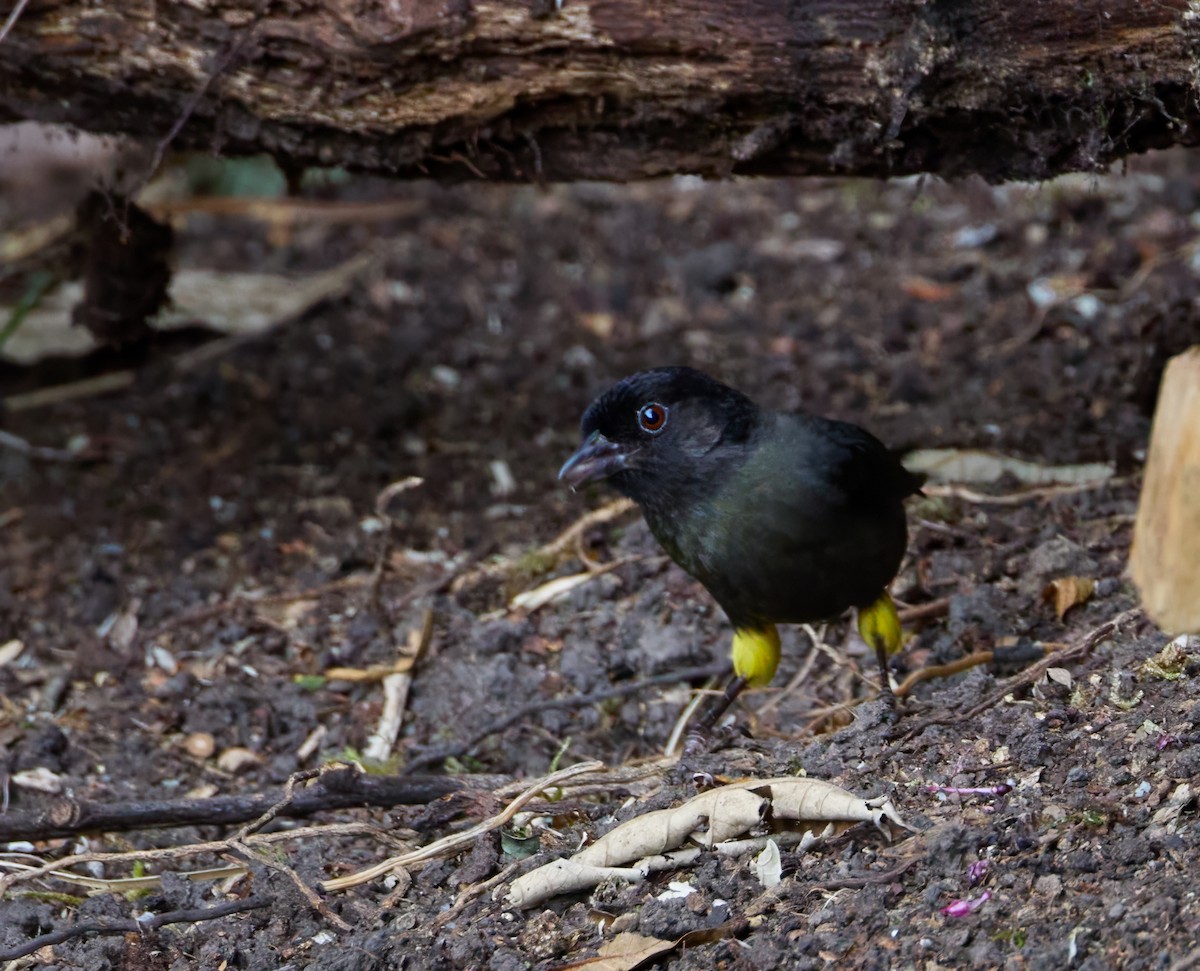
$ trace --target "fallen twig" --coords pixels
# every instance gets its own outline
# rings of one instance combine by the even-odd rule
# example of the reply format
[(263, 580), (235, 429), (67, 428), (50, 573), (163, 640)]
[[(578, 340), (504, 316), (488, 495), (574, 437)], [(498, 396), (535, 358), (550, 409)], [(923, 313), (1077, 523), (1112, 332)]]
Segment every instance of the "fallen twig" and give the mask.
[(931, 727), (971, 720), (1003, 701), (1007, 696), (1038, 681), (1049, 667), (1062, 666), (1081, 659), (1086, 656), (1100, 643), (1109, 637), (1124, 623), (1141, 613), (1141, 608), (1134, 608), (1125, 611), (1086, 634), (1075, 646), (1052, 653), (1015, 676), (977, 705), (963, 712), (950, 713), (929, 718), (912, 727), (882, 753), (882, 759), (890, 758), (907, 742)]
[(993, 651), (979, 651), (945, 664), (927, 666), (912, 672), (892, 691), (896, 697), (906, 697), (917, 684), (927, 680), (952, 676), (980, 665), (992, 663), (994, 656)]
[[(230, 839), (240, 842), (253, 833), (260, 830), (274, 820), (282, 812), (293, 804), (295, 796), (295, 788), (297, 784), (318, 777), (321, 772), (320, 768), (293, 773), (287, 780), (282, 797), (257, 818), (240, 828)], [(362, 771), (352, 766), (349, 771)]]
[(0, 816), (0, 843), (63, 838), (86, 832), (118, 832), (149, 828), (240, 824), (254, 819), (266, 823), (265, 812), (299, 819), (319, 811), (369, 806), (424, 805), (452, 793), (471, 789), (472, 785), (461, 777), (406, 775), (402, 777), (367, 775), (352, 767), (326, 769), (317, 781), (292, 793), (261, 793), (188, 800), (103, 803), (71, 798), (60, 799), (43, 812), (9, 812)]
[(2, 27), (0, 27), (0, 44), (5, 40), (20, 17), (29, 0), (17, 0), (13, 8)]
[(898, 610), (898, 615), (902, 625), (909, 625), (945, 616), (949, 613), (949, 609), (952, 597), (944, 597), (926, 603), (913, 606), (904, 607)]
[(33, 445), (26, 440), (16, 435), (0, 429), (0, 448), (4, 448), (35, 459), (58, 462), (78, 462), (84, 457), (82, 453), (78, 453), (73, 451)]
[(820, 652), (816, 645), (824, 642), (825, 627), (819, 634), (810, 624), (801, 624), (800, 628), (810, 640), (810, 649), (806, 654), (805, 660), (795, 674), (781, 690), (775, 693), (758, 709), (757, 714), (760, 717), (774, 710), (802, 684), (807, 680)]
[(433, 610), (425, 609), (421, 627), (413, 629), (410, 633), (406, 659), (411, 662), (408, 670), (389, 674), (383, 678), (384, 703), (376, 729), (371, 735), (364, 750), (364, 757), (382, 764), (389, 758), (399, 734), (404, 715), (408, 694), (412, 681), (411, 669), (417, 664), (426, 651), (432, 639), (433, 627)]
[(174, 911), (156, 915), (147, 913), (136, 918), (112, 919), (83, 923), (42, 935), (10, 948), (0, 949), (0, 961), (12, 961), (36, 952), (40, 949), (92, 934), (108, 935), (132, 933), (138, 936), (174, 923), (197, 923), (264, 908), (273, 903), (275, 898), (260, 895), (242, 900), (232, 900), (206, 907)]
[(836, 891), (844, 889), (860, 889), (867, 886), (891, 883), (916, 865), (920, 860), (913, 859), (893, 869), (876, 874), (871, 874), (837, 880), (826, 881), (810, 885), (804, 888), (805, 893)]
[(450, 909), (438, 915), (434, 921), (434, 926), (439, 929), (458, 919), (467, 905), (488, 891), (505, 882), (522, 866), (523, 860), (518, 860), (501, 869), (498, 873), (485, 881), (467, 887), (461, 891)]
[(340, 931), (345, 932), (352, 930), (352, 926), (332, 910), (329, 906), (293, 867), (279, 859), (266, 854), (246, 843), (243, 839), (234, 837), (228, 841), (229, 849), (249, 861), (282, 874), (289, 879), (312, 908)]
[(406, 868), (446, 854), (475, 842), (481, 836), (506, 824), (526, 805), (547, 789), (557, 787), (568, 780), (603, 768), (603, 763), (594, 761), (580, 763), (550, 774), (536, 781), (515, 798), (498, 814), (464, 831), (446, 836), (412, 852), (393, 857), (353, 874), (322, 882), (321, 889), (326, 892), (334, 892), (360, 885), (385, 875), (398, 867)]
[(985, 711), (999, 703), (1008, 695), (1022, 688), (1030, 686), (1040, 680), (1048, 668), (1062, 666), (1086, 657), (1094, 648), (1115, 633), (1121, 625), (1142, 613), (1141, 608), (1137, 607), (1125, 611), (1086, 634), (1074, 647), (1050, 654), (1011, 679), (1003, 686), (982, 702), (958, 716), (957, 720), (968, 720), (976, 718)]
[[(586, 531), (592, 527), (610, 522), (636, 508), (632, 500), (622, 498), (585, 514), (564, 530), (554, 539), (527, 555), (538, 561), (554, 563), (564, 554), (572, 550)], [(488, 563), (462, 573), (453, 579), (450, 591), (457, 593), (471, 584), (488, 577), (504, 576), (516, 570), (526, 556), (517, 559), (507, 560), (497, 563)], [(590, 570), (595, 566), (594, 561), (584, 561)]]
[(122, 370), (63, 384), (56, 385), (4, 398), (5, 410), (12, 413), (26, 411), (127, 389), (133, 386), (136, 376), (134, 370)]
[(681, 670), (611, 687), (587, 694), (534, 702), (510, 712), (464, 741), (428, 751), (409, 762), (405, 769), (406, 773), (440, 764), (449, 758), (460, 758), (469, 753), (485, 738), (503, 731), (521, 720), (548, 710), (586, 707), (609, 699), (628, 696), (656, 686), (706, 678), (726, 672), (730, 662), (724, 660), (701, 667)]
[[(210, 853), (228, 852), (231, 848), (229, 839), (170, 847), (111, 853), (103, 852), (74, 854), (36, 866), (18, 866), (10, 861), (4, 864), (14, 871), (0, 877), (0, 897), (18, 883), (44, 878), (52, 878), (92, 889), (142, 889), (157, 886), (161, 879), (158, 875), (117, 880), (97, 878), (67, 871), (68, 867), (92, 863), (108, 866), (120, 863), (141, 863), (153, 860), (178, 859)], [(269, 844), (306, 838), (354, 835), (367, 835), (391, 843), (390, 835), (369, 824), (347, 823), (302, 828), (265, 834), (252, 834), (244, 840), (249, 845)], [(227, 876), (232, 872), (227, 866), (214, 870), (207, 870), (200, 873), (181, 873), (185, 878), (210, 879)]]
[(562, 553), (573, 547), (581, 536), (590, 528), (610, 522), (637, 507), (631, 499), (622, 498), (609, 503), (582, 516), (550, 542), (541, 548), (540, 553), (550, 555)]
[(381, 589), (384, 570), (387, 558), (390, 553), (392, 542), (392, 519), (388, 511), (391, 501), (397, 496), (423, 484), (424, 480), (416, 476), (411, 476), (391, 483), (378, 493), (375, 502), (375, 514), (382, 523), (381, 538), (379, 550), (371, 577), (369, 599), (372, 607), (378, 609), (381, 603)]

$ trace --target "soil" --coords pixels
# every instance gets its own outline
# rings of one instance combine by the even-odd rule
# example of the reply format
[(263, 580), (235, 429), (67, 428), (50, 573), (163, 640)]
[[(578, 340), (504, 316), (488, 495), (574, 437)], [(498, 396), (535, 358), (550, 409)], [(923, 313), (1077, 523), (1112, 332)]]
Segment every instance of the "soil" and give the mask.
[[(229, 885), (167, 878), (149, 893), (96, 893), (52, 879), (14, 883), (0, 908), (0, 949), (85, 922), (173, 911), (264, 893), (267, 908), (135, 934), (73, 937), (28, 959), (43, 968), (548, 968), (590, 957), (620, 929), (666, 939), (712, 931), (653, 959), (662, 968), (1182, 968), (1198, 958), (1198, 642), (1169, 670), (1143, 666), (1170, 641), (1139, 614), (1125, 567), (1158, 374), (1166, 357), (1197, 340), (1200, 165), (1185, 153), (1138, 159), (1114, 175), (1033, 186), (827, 180), (453, 189), (354, 180), (335, 189), (340, 199), (412, 198), (412, 214), (383, 223), (303, 224), (284, 239), (253, 221), (198, 216), (176, 227), (177, 265), (305, 275), (371, 249), (379, 264), (349, 292), (267, 335), (204, 357), (151, 356), (128, 391), (5, 414), (4, 429), (42, 446), (87, 441), (87, 462), (45, 462), (0, 449), (0, 645), (19, 639), (24, 650), (0, 667), (0, 732), (10, 811), (44, 808), (57, 798), (13, 781), (47, 769), (65, 794), (103, 803), (268, 791), (296, 772), (363, 752), (384, 706), (380, 683), (323, 678), (328, 668), (392, 664), (432, 610), (432, 639), (416, 665), (391, 772), (475, 735), (520, 707), (627, 685), (629, 694), (605, 702), (538, 709), (433, 768), (525, 780), (585, 758), (619, 766), (659, 756), (686, 700), (688, 684), (633, 686), (722, 658), (730, 631), (704, 591), (663, 557), (636, 512), (593, 527), (555, 556), (541, 548), (588, 510), (615, 498), (600, 487), (572, 496), (555, 483), (588, 400), (617, 377), (646, 366), (685, 362), (712, 372), (774, 408), (804, 407), (865, 424), (894, 448), (981, 448), (1047, 465), (1111, 462), (1113, 479), (1051, 494), (1010, 478), (912, 501), (910, 555), (894, 591), (910, 607), (949, 598), (945, 614), (914, 625), (895, 675), (1011, 643), (1072, 647), (1118, 616), (1117, 629), (1036, 680), (988, 665), (918, 684), (895, 723), (874, 696), (874, 661), (838, 619), (814, 633), (785, 630), (783, 667), (771, 688), (746, 696), (709, 750), (631, 797), (621, 784), (541, 813), (541, 863), (645, 810), (677, 804), (696, 792), (692, 772), (732, 778), (808, 773), (867, 797), (888, 794), (913, 831), (886, 835), (863, 825), (802, 854), (785, 849), (783, 882), (766, 891), (749, 860), (706, 854), (692, 867), (516, 910), (486, 891), (454, 908), (460, 892), (495, 877), (514, 860), (495, 832), (456, 855), (415, 868), (410, 887), (379, 879), (323, 899), (349, 932), (309, 904), (286, 874), (257, 864)], [(481, 820), (504, 804), (490, 795), (423, 806), (339, 811), (271, 828), (368, 819), (423, 843)], [(361, 835), (298, 838), (273, 850), (309, 886), (386, 858), (395, 848)], [(37, 842), (36, 853), (133, 850), (225, 838), (233, 829), (209, 825)], [(581, 559), (618, 564), (536, 611), (509, 607), (512, 595), (585, 569)], [(1094, 594), (1059, 618), (1042, 591), (1053, 578), (1094, 579)], [(192, 871), (234, 858), (210, 853), (145, 869)], [(425, 482), (393, 499), (381, 517), (375, 497), (407, 475)], [(386, 535), (390, 542), (376, 606), (369, 581)], [(926, 786), (1001, 787), (1005, 794), (930, 793)], [(133, 870), (113, 864), (78, 871), (115, 878)], [(670, 881), (690, 883), (691, 895), (663, 895)]]

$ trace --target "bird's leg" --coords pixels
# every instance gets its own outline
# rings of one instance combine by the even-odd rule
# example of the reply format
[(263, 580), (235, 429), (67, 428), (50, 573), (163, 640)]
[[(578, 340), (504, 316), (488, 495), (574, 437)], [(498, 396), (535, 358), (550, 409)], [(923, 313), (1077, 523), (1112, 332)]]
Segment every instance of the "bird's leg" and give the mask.
[(730, 707), (747, 685), (747, 680), (736, 674), (728, 683), (721, 698), (716, 701), (703, 716), (696, 727), (700, 733), (708, 733), (720, 718)]
[(694, 728), (688, 733), (684, 748), (684, 756), (699, 755), (708, 748), (713, 727), (720, 718), (729, 708), (747, 685), (746, 679), (735, 674), (728, 683), (722, 696), (713, 703), (700, 719)]
[(735, 675), (728, 684), (721, 698), (714, 703), (699, 722), (695, 731), (690, 733), (685, 751), (693, 753), (702, 748), (706, 737), (718, 720), (729, 708), (747, 686), (758, 687), (769, 683), (778, 666), (780, 658), (780, 641), (777, 629), (769, 624), (760, 628), (735, 630), (731, 647), (731, 653)]
[(881, 696), (894, 711), (896, 700), (891, 688), (888, 666), (888, 658), (899, 651), (902, 645), (902, 628), (895, 605), (886, 590), (872, 604), (859, 610), (857, 621), (859, 633), (870, 647), (874, 650), (881, 674)]

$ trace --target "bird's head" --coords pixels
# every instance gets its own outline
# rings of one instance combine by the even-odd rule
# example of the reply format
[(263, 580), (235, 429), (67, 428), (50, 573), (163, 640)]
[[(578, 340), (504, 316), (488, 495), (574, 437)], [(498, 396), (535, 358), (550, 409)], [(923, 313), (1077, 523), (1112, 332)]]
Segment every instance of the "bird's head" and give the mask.
[(581, 421), (582, 445), (559, 471), (559, 478), (572, 488), (606, 478), (623, 493), (643, 504), (649, 499), (668, 500), (674, 486), (696, 480), (709, 472), (707, 459), (718, 445), (745, 442), (759, 411), (749, 398), (703, 373), (687, 367), (664, 367), (632, 374), (599, 396), (587, 409)]

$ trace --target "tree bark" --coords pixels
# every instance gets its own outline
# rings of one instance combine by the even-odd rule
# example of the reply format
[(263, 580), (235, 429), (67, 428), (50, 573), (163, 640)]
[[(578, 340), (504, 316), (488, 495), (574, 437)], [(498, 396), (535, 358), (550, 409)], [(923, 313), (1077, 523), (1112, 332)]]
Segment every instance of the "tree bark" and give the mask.
[(134, 135), (179, 147), (235, 153), (267, 151), (286, 165), (347, 165), (359, 170), (446, 180), (632, 180), (684, 172), (719, 177), (738, 175), (976, 173), (990, 180), (1037, 179), (1072, 170), (1096, 170), (1129, 153), (1196, 141), (1200, 111), (1196, 80), (1200, 14), (1189, 0), (656, 0), (139, 0), (100, 4), (85, 0), (31, 0), (0, 47), (0, 118), (27, 118)]

